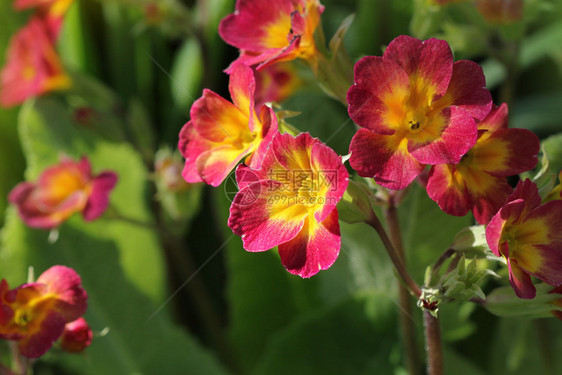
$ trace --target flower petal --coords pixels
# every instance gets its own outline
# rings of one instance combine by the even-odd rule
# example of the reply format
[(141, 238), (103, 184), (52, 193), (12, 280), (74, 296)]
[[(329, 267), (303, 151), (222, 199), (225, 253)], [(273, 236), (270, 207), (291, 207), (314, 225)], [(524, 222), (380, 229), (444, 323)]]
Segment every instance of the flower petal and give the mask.
[(43, 318), (37, 330), (28, 334), (27, 336), (18, 341), (18, 347), (20, 354), (28, 358), (38, 358), (47, 352), (64, 331), (64, 327), (67, 322), (64, 317), (55, 311), (49, 311)]
[(343, 196), (348, 184), (349, 174), (342, 163), (342, 159), (330, 148), (321, 142), (317, 142), (312, 147), (310, 159), (311, 159), (310, 165), (316, 174), (317, 184), (316, 188), (319, 199), (321, 197), (324, 202), (319, 211), (316, 211), (314, 216), (317, 222), (321, 222), (334, 210), (337, 204)]
[(446, 92), (453, 69), (453, 57), (451, 49), (446, 41), (432, 38), (424, 41), (423, 42), (410, 36), (403, 35), (394, 39), (388, 46), (383, 56), (386, 59), (391, 60), (400, 66), (411, 77), (415, 77), (417, 86), (431, 86), (434, 91), (434, 95), (441, 96)]
[(205, 151), (197, 157), (196, 163), (197, 171), (203, 182), (215, 187), (221, 184), (240, 161), (251, 151), (251, 146), (244, 150), (237, 148), (227, 144), (224, 144), (210, 150)]
[(39, 276), (37, 283), (47, 284), (48, 292), (55, 294), (56, 302), (53, 308), (66, 320), (65, 323), (70, 322), (75, 320), (85, 313), (87, 308), (87, 292), (82, 288), (80, 276), (71, 268), (63, 266), (53, 266)]
[(303, 227), (304, 219), (307, 214), (306, 208), (298, 204), (298, 201), (283, 191), (283, 185), (277, 181), (267, 180), (262, 180), (246, 186), (235, 195), (230, 210), (228, 225), (234, 233), (242, 237), (244, 248), (249, 251), (264, 251), (272, 248), (295, 237)]
[(453, 105), (461, 108), (467, 112), (476, 119), (480, 120), (484, 119), (489, 112), (492, 106), (492, 98), (490, 93), (486, 88), (485, 77), (481, 68), (477, 63), (466, 60), (461, 60), (454, 63), (452, 75), (447, 92), (444, 96), (433, 104), (437, 107), (446, 107)]
[(436, 202), (442, 210), (448, 214), (456, 216), (464, 216), (469, 212), (471, 205), (470, 198), (466, 191), (466, 185), (462, 176), (459, 176), (454, 165), (446, 164), (440, 164), (432, 167), (429, 176), (427, 184), (427, 192), (429, 197)]
[(251, 68), (249, 66), (242, 64), (237, 64), (232, 70), (230, 74), (229, 87), (231, 98), (235, 106), (244, 113), (250, 119), (254, 113), (254, 103), (255, 81), (254, 75)]
[(237, 145), (241, 144), (240, 138), (242, 134), (248, 130), (249, 122), (249, 118), (247, 115), (248, 107), (244, 112), (228, 101), (210, 90), (204, 88), (202, 97), (195, 101), (190, 110), (191, 121), (198, 135), (210, 141), (228, 143)]
[(323, 222), (319, 223), (309, 216), (305, 221), (301, 231), (291, 240), (285, 243), (279, 245), (278, 249), (281, 261), (287, 270), (291, 273), (306, 278), (313, 276), (321, 270), (324, 270), (330, 267), (338, 257), (341, 246), (341, 241), (337, 210), (333, 209)]
[(395, 130), (403, 121), (405, 116), (404, 101), (409, 96), (410, 82), (408, 76), (404, 70), (394, 62), (375, 56), (367, 56), (357, 62), (354, 69), (355, 83), (348, 91), (347, 98), (349, 105), (348, 111), (352, 120), (359, 125), (380, 134), (393, 134)]
[(83, 212), (83, 216), (86, 221), (90, 221), (95, 219), (102, 215), (109, 205), (109, 195), (117, 183), (118, 177), (115, 173), (107, 171), (101, 173), (92, 180), (91, 185), (91, 192)]
[(534, 286), (528, 273), (524, 272), (518, 265), (516, 261), (509, 259), (508, 264), (509, 279), (513, 289), (518, 297), (526, 299), (533, 299), (536, 294), (536, 290)]
[(377, 183), (390, 189), (402, 189), (408, 186), (423, 170), (425, 166), (417, 161), (407, 150), (404, 144), (396, 144), (396, 137), (376, 134), (367, 129), (361, 129), (353, 136), (350, 146), (351, 157), (349, 161), (352, 168), (358, 172), (361, 177), (373, 177)]

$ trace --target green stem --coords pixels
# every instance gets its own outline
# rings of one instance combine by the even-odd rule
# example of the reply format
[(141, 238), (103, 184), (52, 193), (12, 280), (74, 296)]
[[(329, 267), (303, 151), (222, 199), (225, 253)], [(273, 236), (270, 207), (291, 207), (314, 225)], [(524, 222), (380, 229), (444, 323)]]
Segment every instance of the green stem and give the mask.
[(442, 346), (440, 328), (439, 322), (437, 318), (431, 315), (429, 311), (423, 311), (426, 344), (427, 358), (427, 371), (428, 375), (443, 375), (443, 365)]
[(378, 234), (381, 239), (386, 250), (398, 274), (401, 278), (403, 282), (407, 285), (411, 293), (415, 296), (419, 298), (421, 295), (421, 289), (415, 282), (409, 274), (403, 263), (401, 259), (394, 248), (394, 247), (384, 228), (374, 213), (370, 220), (365, 222), (372, 227)]
[[(412, 318), (413, 314), (412, 303), (411, 297), (409, 291), (403, 283), (398, 282), (400, 307), (399, 311), (402, 337), (407, 360), (407, 366), (410, 375), (421, 375), (421, 362), (418, 351), (418, 347), (416, 338), (414, 322)], [(387, 223), (391, 241), (398, 256), (402, 264), (406, 266), (406, 261), (396, 206), (390, 205), (385, 210), (385, 216)]]

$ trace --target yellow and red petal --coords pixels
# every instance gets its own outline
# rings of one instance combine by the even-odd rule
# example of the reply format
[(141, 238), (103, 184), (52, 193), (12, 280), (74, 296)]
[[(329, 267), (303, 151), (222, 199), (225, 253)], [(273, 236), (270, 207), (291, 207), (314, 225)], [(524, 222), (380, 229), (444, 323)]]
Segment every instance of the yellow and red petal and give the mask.
[(499, 129), (491, 134), (484, 142), (478, 142), (477, 145), (471, 153), (471, 163), (473, 167), (487, 172), (493, 175), (501, 177), (506, 177), (518, 174), (533, 169), (538, 162), (537, 156), (540, 149), (540, 143), (538, 137), (532, 132), (526, 129)]
[[(509, 184), (506, 178), (497, 177), (491, 176), (485, 173), (476, 173), (470, 177), (470, 184), (467, 183), (467, 189), (470, 195), (472, 204), (471, 208), (474, 216), (477, 222), (482, 225), (488, 224), (492, 218), (501, 208), (506, 202), (513, 189)], [(481, 181), (481, 185), (475, 185), (474, 181)], [(479, 186), (478, 190), (474, 186)]]
[(349, 105), (348, 111), (352, 120), (359, 125), (380, 134), (393, 134), (400, 126), (404, 120), (405, 114), (405, 100), (409, 97), (410, 82), (407, 74), (399, 65), (392, 61), (376, 56), (367, 56), (357, 62), (354, 69), (355, 82), (348, 91), (347, 98)]
[(259, 119), (261, 126), (261, 132), (254, 142), (254, 143), (259, 141), (259, 144), (255, 147), (253, 152), (246, 161), (250, 167), (257, 169), (261, 167), (262, 162), (268, 149), (270, 144), (278, 133), (278, 120), (272, 108), (263, 105), (260, 109)]
[(20, 354), (28, 358), (38, 358), (47, 352), (64, 331), (64, 327), (67, 322), (64, 317), (59, 314), (55, 311), (48, 311), (42, 318), (37, 328), (32, 330), (28, 335), (18, 341), (18, 349)]
[(407, 139), (400, 139), (394, 136), (376, 134), (367, 129), (361, 129), (353, 136), (350, 146), (351, 156), (349, 160), (351, 167), (358, 172), (361, 177), (373, 177), (377, 183), (390, 189), (402, 189), (408, 186), (423, 170), (425, 166), (416, 160), (407, 150)]
[(486, 237), (487, 243), (490, 249), (495, 255), (499, 257), (503, 256), (507, 257), (510, 254), (503, 254), (502, 251), (505, 247), (505, 241), (502, 237), (505, 225), (508, 221), (512, 222), (518, 220), (525, 208), (525, 203), (523, 199), (514, 199), (508, 198), (508, 202), (495, 214), (486, 227)]
[(291, 14), (294, 9), (292, 1), (280, 0), (237, 0), (234, 13), (227, 16), (222, 20), (219, 26), (219, 34), (225, 42), (240, 49), (252, 51), (260, 51), (272, 48), (282, 48), (288, 45), (287, 37), (291, 28)]
[(236, 194), (231, 205), (228, 225), (234, 233), (242, 237), (244, 248), (249, 251), (265, 251), (290, 240), (298, 234), (303, 226), (304, 220), (307, 215), (307, 210), (299, 204), (297, 199), (289, 192), (285, 191), (283, 185), (277, 181), (267, 180), (261, 180), (246, 186)]
[(533, 299), (536, 294), (536, 290), (534, 286), (528, 273), (520, 268), (516, 261), (509, 259), (507, 260), (509, 276), (510, 283), (515, 292), (518, 297), (526, 299)]
[(56, 205), (46, 204), (43, 197), (37, 197), (45, 194), (38, 194), (38, 189), (36, 185), (26, 182), (18, 184), (10, 193), (9, 200), (11, 203), (16, 205), (19, 215), (25, 223), (31, 227), (46, 229), (54, 228), (60, 224), (74, 213), (80, 211), (84, 208), (88, 197), (86, 192), (81, 190), (70, 192), (68, 196), (61, 202), (56, 202)]
[(249, 118), (246, 113), (238, 108), (233, 104), (212, 91), (204, 88), (202, 97), (195, 101), (191, 108), (190, 112), (191, 122), (198, 135), (206, 140), (218, 143), (241, 144), (245, 132), (249, 133), (248, 129), (249, 125)]
[(335, 208), (320, 224), (312, 217), (308, 216), (305, 220), (301, 230), (293, 239), (278, 246), (279, 255), (282, 263), (289, 272), (304, 278), (308, 278), (317, 274), (320, 270), (324, 270), (332, 266), (339, 254), (341, 246), (341, 238), (337, 211)]
[(233, 103), (250, 121), (250, 130), (254, 130), (252, 127), (251, 120), (254, 115), (254, 105), (255, 79), (251, 68), (244, 64), (236, 64), (233, 68), (230, 74), (229, 85), (229, 90)]
[(470, 115), (460, 108), (453, 106), (442, 111), (445, 126), (440, 135), (436, 134), (437, 137), (431, 142), (424, 144), (419, 144), (411, 140), (408, 144), (408, 150), (415, 159), (420, 163), (433, 165), (445, 163), (450, 164), (457, 164), (469, 149), (473, 147), (476, 142), (478, 134), (476, 124)]
[(283, 134), (279, 134), (274, 138), (270, 147), (275, 158), (282, 167), (287, 170), (311, 170), (310, 157), (310, 151), (313, 145), (319, 141), (315, 138), (311, 137), (309, 133), (302, 133), (295, 137), (291, 136), (288, 132)]
[(461, 60), (453, 63), (453, 71), (446, 94), (432, 104), (438, 108), (445, 108), (453, 105), (461, 108), (468, 112), (474, 118), (480, 120), (484, 119), (492, 107), (492, 98), (490, 93), (486, 88), (485, 77), (481, 68), (477, 63), (466, 60)]
[(527, 241), (530, 245), (526, 247), (527, 253), (521, 251), (516, 254), (519, 260), (520, 265), (535, 276), (547, 283), (555, 286), (562, 285), (562, 248), (562, 201), (550, 201), (534, 209), (526, 215), (524, 220), (520, 225), (527, 231), (533, 231), (518, 239), (519, 242)]
[(341, 199), (347, 187), (349, 178), (349, 174), (343, 164), (340, 156), (336, 154), (333, 150), (321, 142), (317, 142), (312, 147), (310, 154), (310, 163), (312, 170), (316, 172), (317, 185), (316, 187), (318, 196), (323, 202), (318, 211), (315, 212), (314, 217), (317, 222), (323, 222), (330, 213), (335, 210), (337, 204)]
[(453, 69), (453, 57), (451, 49), (446, 41), (435, 39), (434, 38), (423, 41), (417, 39), (406, 35), (401, 35), (396, 38), (389, 44), (384, 53), (383, 59), (392, 61), (400, 66), (407, 74), (410, 78), (411, 85), (416, 87), (416, 92), (430, 90), (433, 95), (429, 95), (429, 100), (436, 96), (442, 96), (447, 90)]
[(197, 170), (197, 172), (203, 182), (215, 187), (221, 184), (228, 175), (243, 158), (251, 152), (251, 147), (249, 146), (245, 149), (241, 149), (232, 145), (224, 144), (203, 152), (197, 156), (195, 165)]
[(431, 168), (426, 188), (429, 197), (437, 203), (442, 210), (448, 214), (456, 216), (464, 216), (470, 211), (471, 205), (470, 197), (466, 191), (466, 184), (463, 178), (458, 173), (454, 165), (446, 164), (439, 164)]

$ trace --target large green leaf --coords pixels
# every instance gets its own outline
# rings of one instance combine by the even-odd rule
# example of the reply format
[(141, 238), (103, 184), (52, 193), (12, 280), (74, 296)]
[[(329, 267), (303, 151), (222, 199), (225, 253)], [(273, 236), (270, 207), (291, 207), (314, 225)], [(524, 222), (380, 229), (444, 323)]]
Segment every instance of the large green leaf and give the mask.
[[(45, 232), (27, 228), (12, 209), (8, 214), (6, 226), (2, 234), (2, 261), (0, 265), (0, 273), (7, 278), (13, 287), (26, 280), (24, 269), (29, 265), (34, 265), (36, 276), (54, 264), (62, 264), (72, 267), (80, 274), (84, 287), (88, 293), (88, 309), (85, 316), (94, 331), (99, 332), (108, 327), (109, 331), (104, 337), (96, 337), (84, 356), (61, 354), (56, 363), (74, 374), (183, 374), (187, 373), (204, 375), (225, 373), (211, 356), (183, 331), (172, 325), (165, 310), (158, 313), (158, 307), (145, 296), (123, 271), (121, 264), (123, 259), (119, 243), (110, 238), (98, 235), (102, 229), (112, 230), (116, 223), (101, 219), (95, 224), (97, 231), (90, 229), (94, 224), (85, 223), (78, 217), (73, 217), (61, 227), (59, 240), (53, 245), (47, 244)], [(145, 263), (139, 269), (150, 275), (155, 264)], [(122, 230), (127, 233), (127, 228), (123, 226)]]
[[(60, 365), (73, 369), (71, 373), (100, 374), (152, 374), (156, 373), (177, 374), (224, 374), (217, 362), (183, 331), (171, 324), (167, 310), (159, 307), (164, 299), (166, 277), (162, 251), (157, 234), (147, 227), (103, 217), (88, 224), (77, 214), (61, 225), (59, 239), (53, 244), (48, 244), (46, 231), (27, 228), (12, 208), (9, 213), (2, 235), (0, 274), (14, 285), (25, 281), (28, 266), (34, 266), (37, 274), (55, 264), (64, 264), (77, 270), (89, 295), (89, 307), (85, 317), (98, 332), (107, 326), (110, 330), (107, 336), (95, 339), (86, 357), (68, 356)], [(153, 220), (146, 199), (146, 185), (147, 173), (138, 154), (128, 145), (106, 141), (88, 130), (72, 125), (64, 105), (52, 98), (43, 98), (24, 106), (20, 119), (20, 133), (29, 165), (26, 175), (34, 180), (44, 168), (57, 162), (60, 152), (76, 158), (87, 154), (95, 172), (109, 168), (119, 174), (118, 185), (111, 195), (111, 205), (123, 215), (138, 221), (149, 223)]]
[[(71, 122), (65, 106), (51, 98), (40, 98), (35, 103), (31, 103), (22, 109), (19, 126), (21, 138), (28, 164), (26, 174), (27, 180), (35, 180), (45, 168), (58, 162), (59, 157), (62, 153), (75, 158), (85, 155), (89, 158), (95, 173), (107, 169), (115, 171), (119, 176), (119, 181), (111, 196), (111, 206), (124, 216), (143, 222), (151, 223), (152, 218), (145, 196), (147, 185), (147, 173), (138, 154), (128, 145), (107, 142), (86, 129), (77, 127)], [(143, 227), (113, 221), (111, 225), (102, 225), (94, 222), (84, 229), (104, 239), (110, 239), (117, 244), (125, 273), (140, 290), (155, 301), (160, 301), (164, 298), (163, 294), (165, 277), (162, 271), (164, 265), (159, 241), (154, 232)]]

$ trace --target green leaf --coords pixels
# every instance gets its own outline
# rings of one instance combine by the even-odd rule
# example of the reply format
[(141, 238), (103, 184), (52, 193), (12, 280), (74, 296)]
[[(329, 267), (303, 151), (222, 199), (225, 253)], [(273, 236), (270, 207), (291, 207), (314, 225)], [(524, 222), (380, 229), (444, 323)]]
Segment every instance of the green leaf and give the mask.
[(451, 248), (457, 251), (466, 252), (470, 251), (471, 252), (482, 253), (488, 251), (489, 253), (489, 248), (486, 240), (485, 231), (485, 225), (475, 225), (463, 229), (457, 233), (451, 246)]
[(502, 317), (514, 317), (529, 318), (548, 317), (552, 316), (551, 311), (557, 309), (549, 303), (561, 297), (555, 294), (547, 294), (553, 287), (544, 283), (536, 284), (537, 296), (533, 299), (523, 299), (516, 296), (511, 286), (500, 287), (494, 290), (487, 296), (484, 307), (493, 314)]
[(553, 173), (557, 173), (562, 170), (562, 133), (560, 133), (547, 138), (542, 143), (543, 150), (547, 157), (549, 161), (550, 168)]
[(297, 321), (273, 338), (257, 368), (253, 375), (302, 374), (363, 374), (372, 373), (374, 367), (378, 370), (373, 373), (391, 374), (396, 364), (390, 363), (388, 359), (391, 349), (397, 340), (397, 333), (394, 324), (396, 310), (391, 302), (382, 293), (359, 295), (344, 301), (336, 306), (318, 310)]
[(180, 108), (189, 108), (198, 96), (200, 86), (202, 81), (203, 69), (203, 62), (201, 48), (196, 38), (190, 37), (184, 42), (176, 54), (171, 71), (171, 87), (172, 97), (176, 106)]

